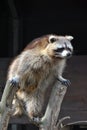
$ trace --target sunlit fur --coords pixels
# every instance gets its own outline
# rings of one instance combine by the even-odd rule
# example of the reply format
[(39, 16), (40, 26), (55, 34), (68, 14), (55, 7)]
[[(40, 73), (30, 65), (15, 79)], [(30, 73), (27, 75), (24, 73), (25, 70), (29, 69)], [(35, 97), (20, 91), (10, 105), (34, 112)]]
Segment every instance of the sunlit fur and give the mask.
[[(9, 68), (7, 79), (10, 80), (14, 80), (19, 82), (19, 88), (16, 94), (17, 98), (23, 102), (25, 106), (25, 110), (27, 111), (29, 117), (31, 118), (34, 116), (42, 116), (42, 112), (44, 108), (44, 111), (47, 103), (48, 96), (47, 92), (51, 92), (50, 91), (53, 85), (56, 80), (56, 76), (58, 78), (62, 77), (62, 74), (65, 66), (66, 60), (68, 56), (67, 54), (70, 53), (70, 55), (72, 54), (73, 50), (73, 48), (70, 42), (73, 38), (72, 36), (60, 36), (54, 35), (50, 34), (52, 35), (46, 35), (41, 37), (34, 40), (29, 44), (27, 46), (20, 55), (17, 56), (13, 61)], [(15, 101), (12, 103), (16, 106), (16, 110), (14, 114), (14, 115), (20, 113), (18, 114), (22, 114), (22, 110), (16, 98), (15, 97)], [(65, 49), (61, 52), (56, 51), (60, 48), (64, 48)], [(53, 43), (52, 38), (56, 39), (56, 41), (54, 41)], [(45, 101), (45, 105), (44, 107), (44, 103)]]

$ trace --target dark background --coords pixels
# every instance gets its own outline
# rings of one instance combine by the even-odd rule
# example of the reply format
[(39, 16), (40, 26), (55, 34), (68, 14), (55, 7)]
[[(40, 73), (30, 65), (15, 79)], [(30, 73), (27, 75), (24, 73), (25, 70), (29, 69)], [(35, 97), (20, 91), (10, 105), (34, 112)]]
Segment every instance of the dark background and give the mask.
[[(1, 0), (0, 3), (0, 57), (12, 57), (18, 54), (27, 44), (28, 43), (35, 38), (45, 34), (54, 33), (61, 35), (70, 35), (74, 36), (73, 44), (74, 48), (74, 55), (86, 55), (87, 53), (87, 12), (87, 0), (45, 0), (20, 0)], [(13, 8), (10, 4), (11, 1), (13, 1), (13, 3), (16, 9), (16, 14)], [(18, 30), (16, 30), (16, 31), (14, 30), (18, 28)], [(12, 12), (13, 9), (13, 14)], [(16, 23), (17, 21), (17, 25)]]

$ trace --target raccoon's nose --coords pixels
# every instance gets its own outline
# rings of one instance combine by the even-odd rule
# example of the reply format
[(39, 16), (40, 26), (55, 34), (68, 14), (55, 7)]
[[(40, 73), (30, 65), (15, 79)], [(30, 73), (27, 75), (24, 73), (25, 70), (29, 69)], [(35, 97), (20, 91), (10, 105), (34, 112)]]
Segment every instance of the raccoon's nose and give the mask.
[(67, 53), (67, 56), (68, 58), (72, 56), (72, 54), (71, 53)]

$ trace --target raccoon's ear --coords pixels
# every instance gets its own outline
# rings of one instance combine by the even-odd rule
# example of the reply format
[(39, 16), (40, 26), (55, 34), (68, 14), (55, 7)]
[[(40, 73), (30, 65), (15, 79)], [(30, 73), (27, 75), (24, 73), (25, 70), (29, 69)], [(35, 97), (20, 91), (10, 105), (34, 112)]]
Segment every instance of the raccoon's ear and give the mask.
[(65, 36), (66, 39), (70, 41), (74, 39), (74, 37), (72, 36)]

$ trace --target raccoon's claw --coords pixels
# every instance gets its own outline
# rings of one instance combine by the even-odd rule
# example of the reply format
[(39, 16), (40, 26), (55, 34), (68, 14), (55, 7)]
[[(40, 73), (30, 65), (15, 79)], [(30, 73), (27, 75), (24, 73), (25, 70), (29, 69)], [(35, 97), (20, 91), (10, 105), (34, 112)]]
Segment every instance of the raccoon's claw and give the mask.
[(71, 84), (72, 83), (68, 80), (62, 80), (61, 83), (66, 86), (69, 87)]
[(60, 76), (60, 77), (56, 79), (59, 80), (61, 83), (62, 84), (68, 87), (71, 85), (71, 82), (68, 80)]
[(13, 77), (10, 81), (10, 83), (13, 87), (18, 86), (19, 82), (19, 78), (17, 77)]
[(41, 120), (39, 117), (33, 117), (33, 122), (36, 124), (40, 124)]

